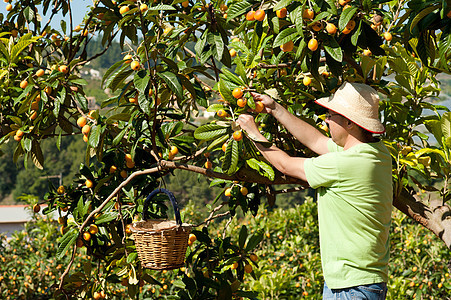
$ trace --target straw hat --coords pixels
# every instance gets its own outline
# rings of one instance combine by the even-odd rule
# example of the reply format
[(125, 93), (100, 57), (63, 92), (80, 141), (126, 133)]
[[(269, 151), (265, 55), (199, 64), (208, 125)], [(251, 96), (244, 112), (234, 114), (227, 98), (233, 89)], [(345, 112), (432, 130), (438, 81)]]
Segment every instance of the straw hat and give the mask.
[(368, 131), (374, 133), (383, 133), (385, 130), (383, 125), (380, 121), (378, 115), (379, 97), (376, 90), (366, 84), (345, 82), (334, 94), (329, 97), (322, 98), (315, 101), (318, 104), (343, 116)]

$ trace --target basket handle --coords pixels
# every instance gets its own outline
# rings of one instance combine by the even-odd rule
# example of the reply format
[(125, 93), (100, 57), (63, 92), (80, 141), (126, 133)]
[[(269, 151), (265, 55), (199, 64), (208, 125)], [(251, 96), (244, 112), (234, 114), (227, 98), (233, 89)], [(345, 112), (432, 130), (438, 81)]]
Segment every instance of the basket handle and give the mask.
[(143, 220), (147, 220), (147, 212), (150, 201), (153, 197), (159, 193), (163, 193), (167, 195), (169, 198), (174, 209), (175, 219), (176, 219), (176, 223), (181, 226), (182, 224), (180, 213), (176, 199), (172, 192), (166, 189), (162, 188), (158, 188), (150, 193), (147, 197), (144, 203), (143, 210)]

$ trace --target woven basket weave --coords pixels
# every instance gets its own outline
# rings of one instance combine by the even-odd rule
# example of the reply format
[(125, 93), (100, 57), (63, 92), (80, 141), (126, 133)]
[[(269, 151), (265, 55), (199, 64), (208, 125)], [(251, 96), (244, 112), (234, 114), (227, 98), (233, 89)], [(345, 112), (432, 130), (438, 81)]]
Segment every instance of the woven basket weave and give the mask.
[[(143, 221), (133, 223), (130, 228), (132, 232), (139, 259), (143, 268), (159, 270), (168, 270), (183, 267), (188, 243), (188, 239), (192, 225), (181, 222), (180, 213), (174, 195), (166, 189), (156, 189), (147, 198), (144, 204), (143, 213)], [(146, 212), (151, 198), (159, 193), (165, 193), (170, 199), (173, 206), (176, 220), (175, 221), (165, 220), (147, 220)]]

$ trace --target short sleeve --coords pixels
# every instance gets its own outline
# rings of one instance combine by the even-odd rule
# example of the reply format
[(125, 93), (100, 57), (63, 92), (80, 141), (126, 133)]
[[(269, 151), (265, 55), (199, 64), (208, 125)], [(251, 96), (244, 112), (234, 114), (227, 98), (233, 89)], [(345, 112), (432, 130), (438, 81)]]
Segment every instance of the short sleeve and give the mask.
[(338, 181), (337, 152), (331, 152), (318, 157), (306, 159), (304, 163), (304, 169), (306, 176), (308, 184), (313, 188), (324, 187), (331, 187)]

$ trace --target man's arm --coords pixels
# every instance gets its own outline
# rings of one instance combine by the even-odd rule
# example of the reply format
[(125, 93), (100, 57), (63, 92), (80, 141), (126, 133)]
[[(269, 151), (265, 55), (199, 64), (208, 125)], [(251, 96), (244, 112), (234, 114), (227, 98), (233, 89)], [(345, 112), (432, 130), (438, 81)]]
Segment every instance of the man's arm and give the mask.
[[(255, 142), (257, 148), (264, 157), (278, 170), (284, 174), (292, 177), (307, 181), (304, 169), (304, 164), (305, 158), (295, 157), (290, 156), (282, 150), (273, 145), (268, 148), (257, 142)], [(241, 128), (245, 130), (252, 139), (263, 142), (269, 142), (259, 131), (252, 116), (248, 115), (240, 115), (238, 122)]]
[(261, 101), (265, 106), (266, 112), (271, 114), (298, 140), (304, 145), (316, 153), (321, 155), (329, 152), (327, 145), (329, 138), (321, 133), (320, 131), (313, 126), (302, 120), (292, 114), (282, 106), (276, 102), (269, 96), (256, 93), (251, 93), (255, 100)]

